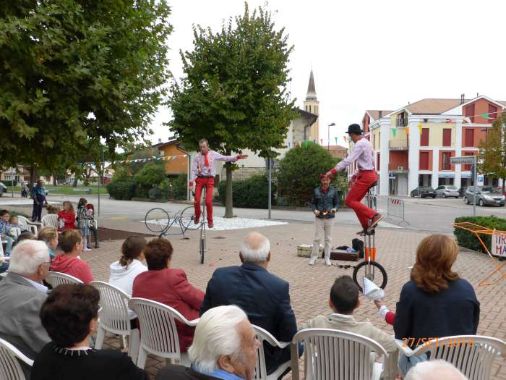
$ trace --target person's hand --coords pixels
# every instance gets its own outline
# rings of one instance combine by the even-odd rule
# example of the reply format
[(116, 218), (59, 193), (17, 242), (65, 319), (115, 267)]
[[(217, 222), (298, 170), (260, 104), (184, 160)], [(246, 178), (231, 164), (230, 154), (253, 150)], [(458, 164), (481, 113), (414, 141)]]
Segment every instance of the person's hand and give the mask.
[(374, 303), (378, 309), (382, 308), (380, 307), (383, 306), (383, 302), (380, 300), (374, 300)]
[(189, 181), (188, 188), (191, 190), (193, 190), (194, 186), (194, 182), (193, 181)]
[(249, 155), (239, 154), (236, 156), (238, 160), (242, 159), (246, 159), (248, 156)]
[(336, 208), (332, 208), (331, 211), (332, 214), (334, 214), (338, 211), (337, 210)]
[(318, 210), (314, 210), (314, 214), (317, 216), (321, 215), (320, 214), (320, 211)]

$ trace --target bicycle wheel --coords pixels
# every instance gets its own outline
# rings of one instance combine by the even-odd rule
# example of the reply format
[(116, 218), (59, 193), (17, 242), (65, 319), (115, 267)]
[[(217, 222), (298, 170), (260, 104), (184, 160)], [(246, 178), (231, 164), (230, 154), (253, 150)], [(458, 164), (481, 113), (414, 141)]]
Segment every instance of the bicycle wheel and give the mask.
[(353, 274), (353, 278), (354, 282), (359, 286), (360, 291), (363, 291), (363, 279), (366, 278), (375, 283), (380, 288), (384, 289), (387, 283), (387, 274), (384, 268), (378, 263), (374, 261), (363, 261), (354, 268)]
[(187, 207), (181, 211), (180, 216), (179, 223), (180, 223), (183, 230), (186, 231), (187, 229), (194, 230), (200, 228), (200, 223), (195, 224), (194, 207), (192, 206), (188, 206), (190, 207)]
[(145, 216), (145, 220), (144, 221), (147, 229), (152, 232), (160, 234), (163, 234), (169, 227), (170, 218), (168, 212), (161, 208), (153, 208), (148, 211)]

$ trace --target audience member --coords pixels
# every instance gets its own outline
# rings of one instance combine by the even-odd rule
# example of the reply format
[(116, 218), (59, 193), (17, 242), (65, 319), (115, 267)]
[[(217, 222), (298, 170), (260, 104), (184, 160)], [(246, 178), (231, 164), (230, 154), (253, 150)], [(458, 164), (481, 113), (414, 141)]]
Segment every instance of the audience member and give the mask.
[[(185, 273), (182, 269), (176, 269), (170, 268), (171, 259), (173, 251), (172, 244), (166, 239), (162, 238), (158, 238), (150, 241), (144, 249), (144, 253), (148, 268), (148, 271), (138, 274), (134, 281), (132, 295), (134, 297), (140, 297), (156, 301), (172, 307), (180, 312), (183, 316), (189, 320), (198, 318), (200, 309), (204, 296), (203, 292), (189, 283)], [(176, 320), (181, 352), (186, 352), (193, 339), (194, 329), (181, 323)]]
[(11, 233), (11, 226), (9, 222), (10, 215), (8, 210), (0, 210), (0, 236), (2, 240), (6, 242), (5, 255), (10, 256), (13, 246), (15, 240)]
[(73, 230), (75, 227), (76, 219), (76, 215), (72, 203), (69, 201), (64, 201), (62, 210), (58, 212), (58, 230), (61, 232), (69, 230)]
[(138, 236), (129, 236), (123, 243), (121, 249), (122, 255), (118, 261), (114, 262), (110, 265), (110, 272), (109, 283), (112, 285), (117, 287), (126, 293), (131, 296), (132, 292), (133, 283), (137, 275), (148, 270), (141, 260), (144, 260), (144, 255), (143, 251), (147, 243), (144, 237)]
[(329, 306), (334, 313), (327, 316), (320, 315), (308, 321), (302, 325), (302, 328), (325, 328), (341, 330), (365, 336), (374, 340), (384, 347), (389, 354), (388, 359), (384, 364), (383, 379), (394, 379), (397, 373), (397, 369), (398, 349), (393, 337), (379, 329), (369, 322), (357, 322), (353, 316), (354, 311), (360, 306), (359, 295), (359, 288), (350, 276), (342, 276), (336, 279), (330, 291)]
[(59, 208), (53, 205), (49, 205), (49, 203), (46, 208), (47, 215), (48, 214), (58, 214), (59, 210), (60, 212)]
[(58, 232), (56, 228), (55, 227), (47, 226), (49, 227), (44, 227), (39, 231), (38, 236), (38, 240), (45, 242), (49, 250), (49, 253), (52, 259), (56, 256), (56, 251), (58, 244)]
[(257, 351), (259, 344), (254, 331), (246, 315), (239, 307), (232, 305), (230, 306), (220, 306), (209, 310), (203, 314), (196, 328), (194, 340), (188, 351), (192, 364), (191, 368), (180, 366), (171, 365), (159, 371), (156, 380), (202, 380), (211, 379), (250, 380), (254, 379)]
[(10, 215), (9, 219), (9, 223), (11, 228), (10, 231), (11, 236), (15, 237), (16, 238), (25, 230), (19, 223), (18, 217), (15, 215)]
[[(458, 252), (458, 247), (456, 243), (450, 236), (436, 234), (424, 238), (418, 246), (416, 254), (416, 261), (411, 272), (411, 280), (403, 286), (396, 308), (394, 327), (396, 339), (402, 340), (412, 348), (432, 338), (459, 335), (471, 335), (476, 334), (479, 321), (480, 305), (471, 284), (452, 271), (452, 266), (456, 260)], [(399, 366), (404, 375), (417, 362), (426, 359), (425, 355), (420, 357), (408, 357), (400, 355)]]
[(90, 267), (85, 261), (81, 260), (79, 256), (82, 252), (83, 248), (83, 240), (79, 231), (77, 230), (67, 230), (62, 233), (60, 245), (63, 253), (55, 257), (51, 263), (50, 270), (67, 274), (75, 277), (87, 284), (93, 280), (93, 276)]
[(24, 231), (22, 232), (21, 232), (14, 243), (13, 247), (14, 247), (21, 242), (25, 240), (37, 240), (36, 236), (31, 232), (29, 231)]
[(80, 198), (78, 203), (77, 216), (77, 226), (80, 231), (83, 238), (84, 244), (84, 251), (91, 251), (89, 239), (90, 239), (89, 221), (92, 219), (88, 214), (86, 206), (88, 201), (84, 198)]
[[(205, 297), (200, 311), (202, 315), (209, 309), (217, 306), (234, 304), (242, 308), (246, 313), (251, 323), (267, 330), (278, 340), (284, 342), (289, 342), (297, 330), (296, 319), (290, 303), (289, 286), (287, 282), (268, 272), (267, 268), (271, 257), (269, 239), (257, 232), (252, 232), (247, 235), (242, 244), (239, 255), (242, 265), (222, 268), (216, 270), (208, 284)], [(274, 348), (266, 343), (264, 347), (266, 358), (267, 373), (271, 373), (281, 364), (290, 360), (290, 348), (280, 349)]]
[(405, 378), (405, 380), (438, 380), (442, 379), (447, 380), (467, 380), (468, 378), (461, 373), (457, 368), (450, 363), (442, 360), (435, 360), (433, 361), (428, 361), (419, 363), (410, 369)]
[[(47, 289), (42, 283), (48, 272), (50, 259), (47, 247), (43, 242), (38, 241), (26, 240), (17, 245), (12, 252), (9, 271), (6, 277), (0, 283), (0, 337), (11, 343), (32, 359), (50, 340), (40, 321), (39, 314), (40, 308), (47, 296)], [(27, 366), (23, 368), (28, 379), (29, 370)]]
[(33, 366), (31, 380), (71, 380), (75, 379), (86, 380), (108, 380), (112, 379), (133, 380), (147, 380), (148, 376), (143, 369), (138, 368), (126, 354), (119, 351), (107, 350), (97, 350), (90, 348), (90, 336), (96, 332), (98, 323), (99, 291), (88, 285), (65, 284), (55, 288), (47, 298), (40, 311), (40, 319), (51, 340), (36, 357)]
[(44, 205), (47, 205), (46, 192), (44, 185), (44, 181), (38, 180), (35, 185), (31, 190), (31, 197), (33, 200), (32, 221), (37, 222), (41, 222), (42, 209)]

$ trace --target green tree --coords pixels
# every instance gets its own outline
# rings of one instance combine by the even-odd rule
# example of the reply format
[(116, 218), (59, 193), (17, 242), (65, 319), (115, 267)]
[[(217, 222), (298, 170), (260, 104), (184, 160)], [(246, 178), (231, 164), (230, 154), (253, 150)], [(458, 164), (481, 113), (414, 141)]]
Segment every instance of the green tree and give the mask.
[(487, 134), (485, 140), (480, 143), (479, 166), (480, 172), (492, 178), (498, 178), (502, 179), (503, 185), (502, 191), (505, 192), (506, 172), (506, 113), (504, 113), (494, 121), (491, 128), (487, 130)]
[[(269, 12), (259, 8), (251, 13), (246, 4), (243, 15), (231, 20), (216, 33), (198, 26), (194, 28), (194, 51), (181, 52), (185, 76), (179, 84), (175, 83), (172, 87), (172, 94), (169, 104), (175, 117), (168, 124), (187, 149), (194, 150), (197, 146), (198, 140), (204, 137), (209, 140), (210, 147), (226, 155), (245, 149), (250, 149), (264, 157), (270, 155), (273, 148), (278, 148), (282, 146), (290, 121), (294, 116), (287, 88), (289, 80), (287, 63), (292, 49), (288, 44), (284, 29), (276, 30)], [(227, 188), (225, 217), (232, 217), (232, 173), (233, 165), (226, 164), (226, 174)]]
[(1, 1), (0, 6), (0, 140), (0, 162), (12, 165), (17, 163), (51, 170), (55, 167), (69, 166), (78, 161), (82, 152), (86, 151), (89, 141), (104, 141), (111, 152), (120, 144), (140, 138), (147, 132), (150, 120), (164, 96), (163, 84), (168, 80), (166, 39), (172, 30), (168, 22), (170, 10), (165, 0), (103, 0), (99, 1), (67, 0), (37, 1), (24, 0), (20, 1)]
[[(325, 173), (330, 169), (336, 165), (339, 159), (330, 155), (330, 153), (319, 145), (311, 142), (304, 142), (301, 146), (291, 149), (280, 162), (277, 174), (278, 186), (278, 191), (280, 195), (286, 198), (290, 205), (298, 206), (302, 206), (311, 200), (313, 189), (320, 184), (320, 174)], [(342, 191), (345, 183), (342, 178), (342, 175), (338, 175), (332, 184)]]

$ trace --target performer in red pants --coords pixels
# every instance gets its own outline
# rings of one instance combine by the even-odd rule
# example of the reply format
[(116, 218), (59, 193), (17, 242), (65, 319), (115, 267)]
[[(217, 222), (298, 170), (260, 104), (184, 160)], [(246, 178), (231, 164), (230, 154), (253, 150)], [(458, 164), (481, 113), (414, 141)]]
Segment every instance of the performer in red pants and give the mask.
[(239, 159), (247, 158), (247, 155), (224, 156), (217, 152), (209, 150), (207, 139), (201, 139), (199, 142), (199, 151), (193, 161), (191, 170), (189, 186), (191, 190), (195, 186), (194, 210), (195, 214), (194, 223), (199, 224), (201, 212), (200, 201), (203, 187), (206, 187), (206, 197), (205, 201), (207, 213), (208, 227), (213, 229), (213, 211), (212, 204), (214, 184), (214, 179), (216, 172), (214, 165), (215, 161), (235, 162)]
[(363, 228), (359, 233), (366, 233), (371, 232), (382, 218), (381, 214), (377, 213), (377, 211), (368, 207), (361, 202), (371, 186), (377, 182), (378, 177), (374, 167), (374, 152), (371, 143), (362, 134), (362, 130), (358, 124), (351, 124), (348, 128), (347, 132), (352, 140), (355, 144), (353, 151), (344, 159), (337, 164), (335, 168), (330, 170), (327, 175), (332, 176), (345, 168), (355, 161), (357, 162), (358, 172), (353, 176), (352, 180), (351, 187), (345, 200), (345, 204), (354, 210)]

